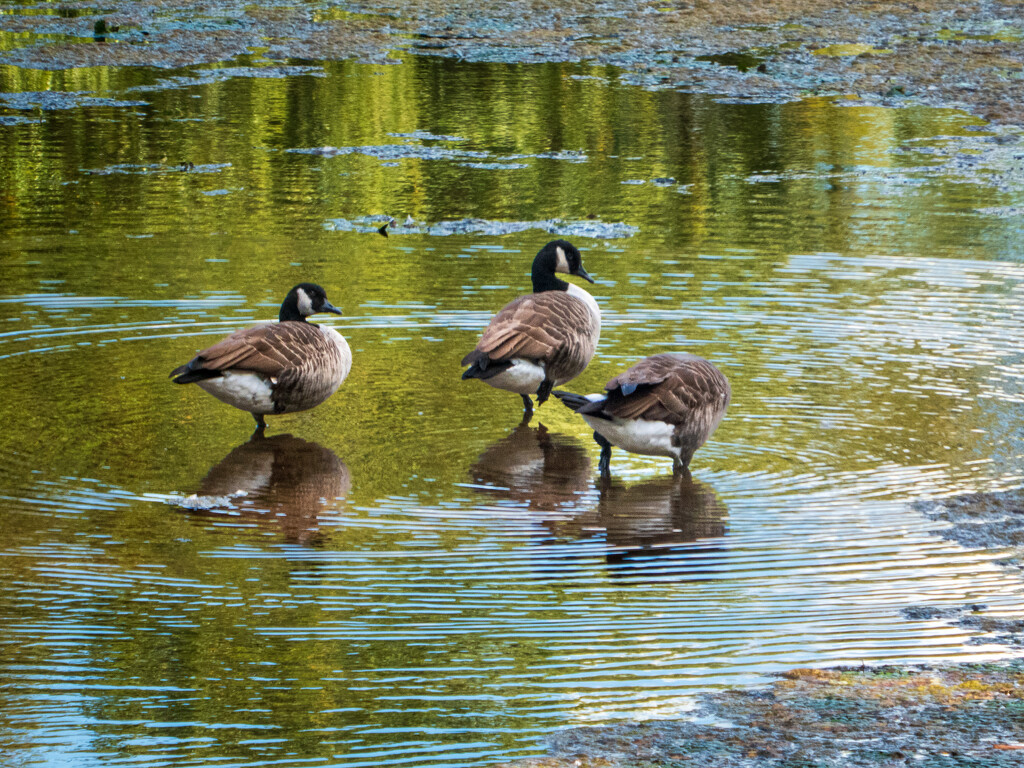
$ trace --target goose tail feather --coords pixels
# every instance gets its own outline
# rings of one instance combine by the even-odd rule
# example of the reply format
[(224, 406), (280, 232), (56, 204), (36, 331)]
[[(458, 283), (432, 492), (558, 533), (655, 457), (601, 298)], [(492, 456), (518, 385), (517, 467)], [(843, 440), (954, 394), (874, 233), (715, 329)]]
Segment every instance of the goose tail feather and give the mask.
[(472, 354), (466, 357), (463, 361), (463, 365), (469, 364), (469, 368), (462, 373), (462, 380), (475, 378), (485, 380), (491, 378), (508, 369), (513, 365), (510, 361), (504, 361), (498, 362), (491, 360), (485, 355), (473, 358)]
[(565, 406), (574, 411), (577, 411), (591, 401), (586, 396), (564, 391), (552, 391), (552, 395), (559, 399)]
[(194, 361), (178, 367), (173, 370), (170, 374), (170, 376), (176, 384), (187, 384), (218, 377), (221, 373), (215, 370), (210, 370), (192, 366)]
[(586, 416), (592, 416), (606, 421), (612, 417), (603, 411), (607, 401), (607, 396), (598, 394), (582, 395), (561, 391), (553, 391), (551, 394), (558, 398), (564, 405), (579, 414)]

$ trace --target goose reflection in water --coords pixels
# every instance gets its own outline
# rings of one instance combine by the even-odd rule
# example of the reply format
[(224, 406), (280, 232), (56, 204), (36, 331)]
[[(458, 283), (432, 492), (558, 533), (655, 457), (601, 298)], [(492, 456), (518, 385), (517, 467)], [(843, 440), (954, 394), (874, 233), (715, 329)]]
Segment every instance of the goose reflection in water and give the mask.
[(540, 512), (575, 511), (584, 495), (591, 491), (591, 462), (586, 450), (576, 439), (560, 434), (551, 434), (542, 423), (534, 428), (523, 422), (510, 435), (487, 448), (469, 469), (474, 482), (494, 487), (489, 489), (502, 498), (525, 504), (530, 510)]
[(182, 500), (180, 505), (194, 514), (233, 521), (282, 533), (288, 541), (298, 543), (315, 543), (324, 514), (338, 507), (338, 500), (347, 495), (351, 485), (349, 469), (332, 451), (316, 443), (300, 439), (288, 434), (265, 437), (257, 431), (249, 441), (236, 447), (207, 473), (197, 493)]
[[(583, 539), (604, 535), (607, 548), (606, 559), (609, 564), (627, 563), (638, 567), (643, 560), (657, 557), (658, 574), (683, 573), (692, 577), (707, 569), (695, 562), (695, 557), (712, 556), (727, 549), (720, 540), (727, 534), (727, 509), (709, 484), (693, 479), (687, 471), (627, 484), (617, 479), (604, 479), (599, 483), (600, 497), (597, 506), (586, 514), (564, 522), (550, 524), (551, 531), (562, 540), (570, 538)], [(669, 558), (677, 563), (665, 571)]]

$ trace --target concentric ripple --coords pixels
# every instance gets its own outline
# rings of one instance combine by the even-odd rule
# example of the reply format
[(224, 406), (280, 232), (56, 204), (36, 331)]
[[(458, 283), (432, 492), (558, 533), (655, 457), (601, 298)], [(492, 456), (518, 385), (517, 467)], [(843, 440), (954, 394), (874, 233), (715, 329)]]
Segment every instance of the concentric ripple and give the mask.
[[(1021, 577), (1001, 564), (1009, 551), (967, 548), (944, 538), (915, 502), (1018, 487), (1024, 464), (1020, 229), (1005, 212), (1024, 204), (1007, 168), (996, 186), (954, 159), (967, 117), (919, 110), (839, 109), (820, 99), (793, 105), (739, 105), (621, 85), (605, 68), (562, 65), (517, 67), (412, 61), (383, 68), (329, 62), (252, 81), (240, 67), (223, 77), (112, 72), (107, 96), (145, 93), (148, 107), (66, 107), (37, 123), (0, 121), (0, 209), (17, 215), (0, 220), (3, 445), (0, 449), (0, 670), (0, 749), (20, 766), (480, 766), (538, 752), (545, 733), (568, 725), (684, 715), (704, 690), (763, 684), (772, 673), (798, 666), (993, 659), (1017, 652), (978, 630), (935, 617), (944, 609), (1014, 616), (1024, 613)], [(498, 308), (529, 288), (529, 260), (550, 234), (509, 223), (573, 221), (604, 320), (596, 358), (567, 388), (591, 393), (641, 356), (674, 349), (708, 357), (731, 379), (734, 398), (722, 426), (694, 458), (692, 477), (673, 477), (668, 460), (613, 452), (611, 480), (597, 478), (598, 449), (584, 423), (553, 399), (522, 425), (520, 398), (460, 378), (460, 363)], [(340, 391), (316, 410), (274, 418), (261, 438), (250, 416), (167, 378), (169, 371), (232, 330), (275, 318), (284, 291), (304, 279), (321, 283), (344, 316), (323, 318), (352, 345), (355, 366)], [(455, 138), (459, 152), (372, 150)], [(427, 222), (488, 223), (488, 229), (431, 236)], [(527, 158), (521, 169), (465, 167), (466, 158)], [(387, 239), (366, 222), (423, 222)], [(600, 238), (605, 222), (623, 222), (632, 237)], [(287, 152), (300, 147), (345, 147), (345, 152)]]

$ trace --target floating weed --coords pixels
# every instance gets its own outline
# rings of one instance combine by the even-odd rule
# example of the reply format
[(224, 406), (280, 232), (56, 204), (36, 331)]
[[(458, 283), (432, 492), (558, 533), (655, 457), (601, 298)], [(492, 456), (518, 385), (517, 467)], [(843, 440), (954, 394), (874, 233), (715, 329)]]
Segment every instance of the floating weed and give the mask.
[(155, 83), (130, 87), (124, 92), (157, 92), (205, 85), (222, 82), (235, 78), (278, 79), (300, 75), (319, 77), (325, 77), (326, 73), (322, 67), (306, 65), (276, 65), (259, 67), (247, 66), (224, 67), (197, 71), (194, 75), (186, 76), (182, 75), (163, 78)]
[(477, 234), (492, 236), (512, 234), (536, 229), (566, 237), (588, 237), (598, 239), (609, 239), (631, 237), (640, 231), (638, 227), (620, 222), (612, 223), (595, 220), (584, 220), (570, 221), (559, 219), (532, 221), (502, 221), (471, 218), (431, 223), (416, 221), (410, 217), (401, 223), (389, 223), (393, 220), (389, 216), (375, 215), (351, 219), (340, 218), (327, 220), (323, 227), (330, 231), (349, 231), (385, 234), (381, 231), (385, 226), (389, 235), (416, 234), (438, 236)]
[(88, 175), (112, 175), (116, 174), (131, 175), (139, 175), (169, 173), (197, 173), (204, 174), (217, 173), (231, 167), (231, 163), (196, 164), (189, 162), (185, 162), (171, 165), (163, 163), (141, 164), (124, 163), (111, 165), (96, 169), (81, 169), (82, 172)]
[(75, 91), (70, 92), (52, 91), (37, 91), (33, 92), (9, 93), (0, 93), (0, 106), (12, 109), (23, 110), (41, 109), (46, 111), (75, 109), (81, 107), (116, 107), (147, 106), (146, 102), (140, 101), (108, 98), (93, 96), (89, 92)]

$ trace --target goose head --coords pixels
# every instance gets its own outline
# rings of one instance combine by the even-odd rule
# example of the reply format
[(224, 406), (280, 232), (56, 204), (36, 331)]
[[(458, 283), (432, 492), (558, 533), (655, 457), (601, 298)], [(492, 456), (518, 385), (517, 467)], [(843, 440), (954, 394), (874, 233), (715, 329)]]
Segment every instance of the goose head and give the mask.
[(532, 270), (532, 279), (535, 292), (550, 290), (564, 290), (568, 289), (568, 284), (556, 277), (556, 273), (561, 273), (579, 276), (591, 283), (595, 282), (583, 267), (582, 262), (582, 256), (579, 250), (566, 240), (555, 240), (546, 244), (538, 253), (534, 260)]
[(328, 301), (325, 290), (321, 286), (311, 283), (300, 283), (290, 290), (281, 306), (279, 317), (279, 321), (295, 321), (304, 322), (306, 318), (314, 314), (325, 312), (341, 315), (343, 313)]

